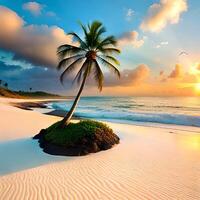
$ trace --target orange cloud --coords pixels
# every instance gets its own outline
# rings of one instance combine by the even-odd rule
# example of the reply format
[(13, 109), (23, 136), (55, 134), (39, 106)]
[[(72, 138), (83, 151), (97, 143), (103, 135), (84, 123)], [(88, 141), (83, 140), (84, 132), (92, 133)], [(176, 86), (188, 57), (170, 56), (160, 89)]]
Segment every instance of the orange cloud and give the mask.
[(181, 13), (187, 11), (187, 0), (160, 0), (160, 3), (155, 3), (151, 5), (148, 11), (148, 15), (147, 16), (142, 23), (141, 26), (140, 26), (142, 30), (147, 31), (155, 32), (159, 32), (164, 28), (165, 28), (167, 24), (175, 24), (179, 22), (180, 17)]
[(60, 45), (64, 43), (72, 43), (72, 38), (66, 35), (63, 29), (55, 26), (50, 27), (46, 25), (26, 25), (22, 18), (18, 16), (15, 12), (5, 7), (0, 6), (0, 48), (6, 50), (11, 51), (15, 54), (15, 58), (19, 58), (27, 61), (33, 64), (38, 65), (49, 67), (55, 67), (57, 63), (56, 49)]
[(164, 71), (162, 69), (159, 74), (160, 76), (164, 75)]
[(105, 86), (123, 86), (138, 85), (142, 84), (148, 78), (150, 73), (150, 69), (147, 65), (143, 64), (139, 64), (135, 69), (128, 69), (121, 71), (121, 75), (120, 79), (117, 79), (113, 74), (107, 73), (105, 76)]
[(198, 74), (193, 74), (190, 72), (190, 68), (188, 72), (186, 72), (183, 70), (183, 66), (179, 64), (176, 64), (174, 69), (169, 73), (169, 75), (165, 74), (163, 70), (162, 71), (161, 70), (159, 74), (159, 78), (158, 80), (162, 82), (172, 82), (173, 80), (173, 84), (175, 83), (182, 84), (186, 84), (184, 85), (190, 84), (188, 85), (198, 83)]
[(0, 38), (8, 36), (9, 37), (10, 35), (15, 33), (15, 32), (20, 30), (20, 29), (24, 24), (24, 23), (23, 19), (19, 17), (16, 13), (5, 7), (1, 6), (0, 7), (0, 31)]
[[(111, 82), (114, 84), (106, 84), (103, 90), (103, 94), (108, 95), (115, 95), (116, 93), (119, 95), (143, 96), (199, 96), (200, 94), (199, 90), (197, 91), (196, 87), (199, 82), (198, 74), (191, 74), (190, 71), (186, 72), (183, 70), (183, 66), (179, 64), (176, 64), (175, 68), (168, 74), (162, 70), (159, 72), (158, 76), (150, 76), (150, 71), (149, 67), (145, 65), (139, 66), (133, 70), (125, 70), (121, 72), (122, 76), (122, 80), (115, 80), (115, 82)], [(114, 85), (115, 83), (115, 87), (113, 87)], [(199, 65), (194, 65), (197, 66)]]
[[(132, 81), (131, 82), (135, 84), (137, 84), (143, 82), (148, 77), (150, 73), (150, 69), (147, 65), (143, 64), (140, 64), (140, 65), (130, 73), (129, 73), (128, 77), (129, 75), (129, 79), (130, 77)], [(127, 77), (126, 74), (125, 72), (125, 77)]]
[(22, 5), (24, 6), (22, 6), (24, 10), (28, 10), (29, 11), (34, 15), (36, 15), (36, 16), (41, 14), (41, 11), (43, 6), (40, 4), (36, 2), (28, 2), (24, 4)]
[[(114, 87), (110, 87), (108, 86), (103, 88), (103, 94), (106, 95), (114, 95), (118, 94), (119, 95), (123, 95), (128, 96), (126, 95), (135, 96), (194, 96), (198, 95), (195, 90), (194, 85), (195, 84), (181, 84), (177, 82), (161, 82), (163, 83), (157, 82), (143, 82), (139, 84), (138, 84), (123, 86), (118, 85)], [(93, 94), (94, 94), (95, 90), (92, 90)], [(88, 91), (88, 95), (89, 93), (91, 91)]]
[(175, 69), (170, 73), (169, 78), (173, 78), (177, 79), (178, 78), (182, 78), (183, 76), (183, 68), (180, 64), (176, 64)]

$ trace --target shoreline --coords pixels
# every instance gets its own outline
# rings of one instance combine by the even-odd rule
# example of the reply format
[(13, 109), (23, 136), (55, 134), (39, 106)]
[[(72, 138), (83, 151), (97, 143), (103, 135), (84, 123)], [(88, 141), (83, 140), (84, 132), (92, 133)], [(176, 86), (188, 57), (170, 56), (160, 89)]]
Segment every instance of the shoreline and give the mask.
[[(200, 134), (200, 127), (196, 126), (192, 126), (184, 125), (162, 123), (146, 122), (133, 121), (121, 120), (113, 119), (115, 120), (109, 119), (103, 119), (101, 118), (97, 119), (93, 118), (81, 117), (75, 115), (71, 118), (74, 120), (88, 119), (100, 121), (107, 123), (106, 122), (134, 125), (135, 126), (155, 127), (156, 128), (163, 128), (171, 130), (183, 131), (188, 132), (199, 134)], [(67, 101), (71, 100), (71, 98), (67, 98), (65, 99), (48, 99), (50, 100), (42, 99), (38, 100), (38, 98), (35, 102), (33, 98), (32, 101), (25, 100), (27, 101), (23, 102), (25, 101), (19, 102), (14, 102), (10, 103), (11, 105), (21, 109), (28, 110), (37, 111), (43, 114), (53, 116), (59, 117), (63, 117), (66, 115), (66, 111), (62, 110), (54, 109), (50, 109), (46, 104), (54, 102), (63, 101)]]
[[(10, 105), (11, 105), (18, 108), (25, 110), (36, 111), (38, 111), (42, 113), (43, 114), (52, 116), (63, 117), (66, 115), (66, 111), (62, 110), (50, 109), (46, 104), (54, 102), (63, 101), (69, 101), (70, 99), (70, 98), (68, 99), (62, 99), (52, 100), (44, 100), (38, 101), (38, 100), (34, 102), (34, 101), (16, 102), (11, 102)], [(81, 119), (85, 119), (77, 116), (73, 116), (72, 119), (80, 120)], [(44, 112), (41, 112), (44, 108), (45, 109)]]
[(11, 105), (18, 108), (26, 110), (33, 110), (33, 108), (47, 108), (47, 105), (46, 104), (54, 102), (63, 101), (67, 101), (71, 99), (72, 98), (67, 98), (65, 99), (48, 99), (50, 100), (44, 99), (36, 99), (34, 102), (34, 98), (33, 100), (32, 98), (30, 102), (29, 100), (31, 99), (27, 99), (24, 101), (23, 100), (19, 102), (10, 102), (10, 106)]
[[(67, 101), (71, 100), (71, 96), (70, 98), (62, 99), (44, 99), (46, 98), (38, 99), (25, 99), (3, 98), (0, 97), (0, 103), (4, 103), (4, 101), (9, 105), (24, 110), (36, 112), (41, 113), (39, 114), (61, 118), (59, 117), (64, 117), (66, 113), (66, 111), (62, 110), (50, 109), (46, 104), (53, 102), (63, 101)], [(182, 131), (186, 133), (184, 134), (200, 134), (200, 127), (183, 125), (171, 124), (158, 123), (144, 122), (131, 122), (124, 120), (124, 121), (104, 119), (83, 118), (83, 117), (74, 116), (73, 115), (72, 120), (78, 121), (76, 120), (87, 119), (88, 119), (100, 121), (106, 123), (113, 123), (137, 126), (142, 127), (162, 128), (163, 129), (169, 130), (169, 133), (174, 134), (178, 131)]]

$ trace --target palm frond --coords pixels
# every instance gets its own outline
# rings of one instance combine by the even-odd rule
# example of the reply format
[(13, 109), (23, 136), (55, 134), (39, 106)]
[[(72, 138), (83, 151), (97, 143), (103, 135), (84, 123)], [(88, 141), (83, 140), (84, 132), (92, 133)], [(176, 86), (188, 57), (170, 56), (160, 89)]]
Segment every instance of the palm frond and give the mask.
[(80, 21), (78, 22), (84, 32), (85, 36), (87, 33), (87, 29)]
[(87, 44), (81, 39), (79, 35), (74, 32), (70, 32), (69, 34), (68, 32), (68, 35), (72, 35), (74, 40), (78, 42), (79, 42), (80, 46), (80, 47), (84, 48), (88, 48)]
[(93, 65), (94, 74), (94, 78), (98, 85), (98, 88), (101, 92), (102, 90), (103, 85), (104, 77), (103, 73), (97, 61), (95, 59), (93, 62), (94, 67)]
[(68, 65), (73, 61), (75, 60), (73, 59), (82, 58), (80, 57), (84, 58), (86, 56), (83, 54), (77, 54), (79, 55), (75, 55), (61, 60), (58, 65), (57, 68), (58, 70), (62, 68), (63, 67), (67, 67), (67, 65)]
[(73, 56), (74, 54), (81, 53), (85, 52), (85, 50), (79, 47), (77, 47), (72, 45), (64, 44), (66, 45), (62, 45), (57, 48), (57, 54), (60, 60), (61, 59), (62, 59), (66, 57), (67, 56)]
[(102, 27), (102, 23), (98, 21), (94, 21), (90, 27), (89, 28), (90, 34), (94, 36), (95, 34), (96, 36), (96, 34), (101, 27)]
[(101, 27), (96, 34), (96, 39), (100, 37), (102, 34), (106, 32), (106, 31), (105, 27)]
[(103, 54), (112, 55), (113, 53), (118, 54), (122, 52), (118, 49), (116, 48), (112, 48), (110, 47), (108, 48), (104, 48), (97, 50)]
[(94, 21), (90, 27), (89, 30), (89, 35), (88, 33), (89, 37), (90, 45), (92, 49), (99, 43), (97, 43), (98, 41), (98, 34), (97, 34), (99, 29), (101, 28), (102, 24), (101, 22), (95, 21)]
[(88, 61), (87, 58), (81, 67), (73, 80), (73, 85), (77, 80), (78, 85), (80, 83), (82, 76), (86, 69), (88, 64)]
[(59, 53), (61, 51), (68, 50), (69, 48), (69, 50), (73, 48), (76, 49), (82, 50), (85, 51), (83, 48), (72, 45), (68, 44), (63, 44), (65, 45), (60, 45), (57, 49), (57, 53)]
[(90, 44), (89, 40), (90, 40), (87, 29), (87, 27), (85, 27), (80, 21), (79, 24), (81, 27), (84, 33), (85, 39), (85, 43), (87, 44), (88, 48), (89, 50), (90, 48)]
[(101, 55), (101, 57), (102, 57), (108, 61), (109, 63), (111, 61), (112, 62), (116, 65), (120, 65), (120, 63), (117, 59), (112, 56), (106, 55)]
[(116, 74), (117, 74), (117, 75), (120, 79), (120, 73), (118, 69), (111, 63), (109, 62), (105, 59), (99, 56), (97, 58), (99, 59), (102, 64), (106, 66), (112, 71)]
[(62, 73), (60, 77), (60, 80), (63, 85), (64, 76), (68, 73), (68, 74), (73, 71), (75, 71), (79, 63), (81, 63), (83, 60), (82, 56), (81, 58), (79, 58), (76, 60), (65, 69)]
[(101, 35), (106, 31), (105, 27), (103, 27), (101, 22), (96, 21), (96, 22), (92, 24), (91, 28), (90, 33), (92, 39), (92, 43), (91, 45), (93, 49), (97, 47), (99, 44), (101, 40)]
[(107, 37), (101, 41), (100, 42), (97, 47), (96, 49), (100, 49), (111, 45), (114, 46), (116, 45), (117, 41), (114, 36), (109, 36)]

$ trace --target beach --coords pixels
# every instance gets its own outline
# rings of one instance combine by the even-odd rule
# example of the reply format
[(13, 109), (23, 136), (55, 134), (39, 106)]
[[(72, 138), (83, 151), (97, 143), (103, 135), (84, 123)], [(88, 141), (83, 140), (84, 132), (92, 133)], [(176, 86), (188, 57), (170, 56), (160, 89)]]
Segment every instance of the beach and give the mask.
[(47, 127), (60, 119), (60, 117), (42, 114), (38, 111), (23, 110), (12, 106), (8, 102), (23, 102), (23, 100), (0, 98), (0, 111), (1, 115), (0, 126), (0, 199), (5, 200), (60, 199), (58, 200), (67, 199), (120, 199), (133, 199), (164, 200), (168, 199), (179, 200), (196, 200), (200, 198), (200, 128), (189, 126), (163, 124), (159, 126), (151, 126), (139, 124), (130, 124), (111, 122), (107, 122), (109, 125), (120, 138), (120, 144), (115, 146), (109, 150), (80, 157), (70, 157), (54, 156), (46, 154), (41, 150), (37, 142), (31, 138), (42, 129)]

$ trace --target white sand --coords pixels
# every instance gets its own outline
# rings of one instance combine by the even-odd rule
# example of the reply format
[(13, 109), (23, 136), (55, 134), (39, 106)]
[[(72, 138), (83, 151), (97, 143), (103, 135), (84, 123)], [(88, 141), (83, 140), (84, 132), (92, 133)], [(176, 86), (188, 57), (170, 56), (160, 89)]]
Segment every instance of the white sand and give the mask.
[[(125, 199), (172, 200), (190, 200), (200, 199), (200, 134), (193, 132), (193, 127), (184, 127), (177, 126), (176, 129), (170, 129), (110, 123), (109, 124), (121, 138), (121, 143), (110, 150), (82, 157), (73, 157), (73, 158), (48, 155), (42, 152), (37, 143), (33, 141), (29, 138), (41, 129), (46, 127), (59, 119), (59, 118), (51, 116), (46, 116), (36, 112), (23, 110), (3, 104), (1, 99), (0, 106), (0, 111), (1, 115), (0, 122), (0, 174), (0, 199), (5, 200), (30, 200), (35, 199), (39, 200), (70, 199), (89, 199), (93, 200), (98, 199), (117, 199), (121, 200)], [(176, 130), (181, 129), (188, 131)]]
[[(44, 115), (38, 112), (28, 111), (22, 110), (8, 105), (8, 102), (20, 102), (31, 101), (30, 99), (25, 100), (21, 99), (18, 99), (0, 98), (0, 141), (3, 140), (14, 139), (28, 137), (32, 136), (36, 133), (42, 128), (44, 128), (48, 126), (58, 120), (60, 118), (54, 116), (50, 117), (46, 115)], [(36, 101), (37, 100), (32, 100), (32, 101)]]

